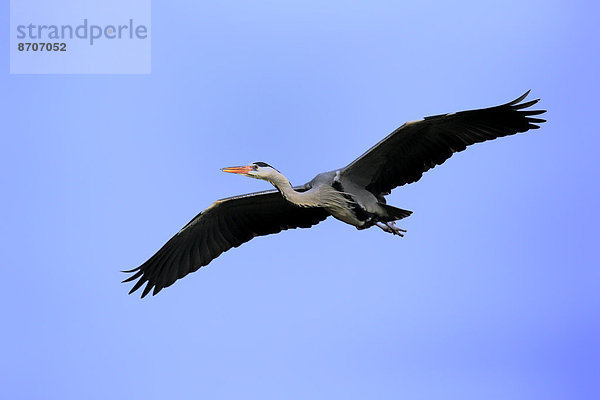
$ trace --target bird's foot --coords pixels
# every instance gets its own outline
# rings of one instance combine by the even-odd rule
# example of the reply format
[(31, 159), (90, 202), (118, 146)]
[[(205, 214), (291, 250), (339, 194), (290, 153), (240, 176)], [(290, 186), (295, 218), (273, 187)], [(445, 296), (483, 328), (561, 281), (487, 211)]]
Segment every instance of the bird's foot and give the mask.
[(394, 222), (386, 222), (388, 223), (377, 222), (376, 225), (384, 231), (398, 236), (403, 237), (406, 230), (400, 228), (396, 226)]

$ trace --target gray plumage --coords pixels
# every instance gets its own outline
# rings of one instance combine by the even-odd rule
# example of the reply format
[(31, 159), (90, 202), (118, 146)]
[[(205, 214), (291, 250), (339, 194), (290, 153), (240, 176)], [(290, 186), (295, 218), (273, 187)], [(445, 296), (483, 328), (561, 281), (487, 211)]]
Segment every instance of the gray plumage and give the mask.
[(223, 168), (223, 171), (269, 181), (277, 189), (227, 198), (217, 201), (195, 217), (163, 246), (160, 250), (141, 266), (125, 272), (133, 274), (122, 282), (137, 280), (130, 293), (146, 284), (141, 297), (152, 291), (154, 295), (184, 276), (209, 263), (223, 252), (240, 245), (257, 236), (267, 235), (294, 228), (308, 228), (331, 216), (361, 229), (377, 226), (387, 232), (401, 236), (406, 231), (395, 226), (394, 221), (407, 217), (413, 212), (387, 205), (384, 198), (393, 188), (419, 180), (422, 174), (472, 144), (538, 128), (545, 120), (533, 117), (542, 113), (546, 110), (525, 110), (537, 103), (539, 99), (521, 103), (530, 91), (513, 101), (494, 107), (433, 116), (404, 124), (344, 168), (319, 174), (313, 180), (301, 186), (293, 187), (284, 175), (263, 161), (248, 166)]

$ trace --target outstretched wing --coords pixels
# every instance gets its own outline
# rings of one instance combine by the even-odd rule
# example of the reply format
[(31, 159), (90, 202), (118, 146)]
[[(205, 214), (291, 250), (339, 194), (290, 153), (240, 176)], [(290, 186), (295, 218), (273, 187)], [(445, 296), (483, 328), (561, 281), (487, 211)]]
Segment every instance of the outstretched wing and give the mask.
[[(222, 253), (233, 247), (237, 247), (257, 236), (267, 235), (294, 228), (308, 228), (326, 219), (329, 213), (321, 208), (303, 208), (286, 201), (278, 191), (270, 190), (218, 200), (194, 218), (145, 263), (134, 269), (125, 272), (134, 274), (122, 282), (138, 280), (129, 293), (134, 292), (147, 282), (141, 297), (146, 296), (153, 288), (153, 295), (188, 274), (208, 264)], [(296, 190), (306, 190), (306, 187), (302, 187)]]
[(545, 120), (531, 116), (543, 114), (546, 110), (524, 110), (540, 101), (539, 99), (520, 103), (529, 94), (528, 90), (524, 95), (508, 103), (495, 107), (427, 117), (421, 120), (405, 123), (341, 171), (342, 177), (351, 180), (367, 189), (377, 196), (389, 193), (395, 187), (418, 181), (423, 173), (451, 157), (453, 153), (461, 151), (472, 144), (538, 128)]

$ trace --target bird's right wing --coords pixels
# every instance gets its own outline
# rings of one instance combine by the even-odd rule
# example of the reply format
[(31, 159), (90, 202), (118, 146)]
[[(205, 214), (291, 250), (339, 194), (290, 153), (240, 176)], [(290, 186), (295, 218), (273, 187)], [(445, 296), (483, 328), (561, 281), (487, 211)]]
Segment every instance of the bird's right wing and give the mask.
[[(267, 235), (294, 228), (308, 228), (326, 219), (330, 214), (322, 208), (303, 208), (286, 201), (278, 191), (270, 190), (218, 200), (195, 217), (146, 262), (137, 268), (125, 272), (134, 274), (122, 282), (138, 280), (129, 293), (134, 292), (147, 282), (141, 297), (145, 297), (153, 288), (153, 295), (188, 274), (208, 264), (222, 253), (233, 247), (237, 247), (257, 236)], [(306, 190), (305, 186), (295, 190)]]

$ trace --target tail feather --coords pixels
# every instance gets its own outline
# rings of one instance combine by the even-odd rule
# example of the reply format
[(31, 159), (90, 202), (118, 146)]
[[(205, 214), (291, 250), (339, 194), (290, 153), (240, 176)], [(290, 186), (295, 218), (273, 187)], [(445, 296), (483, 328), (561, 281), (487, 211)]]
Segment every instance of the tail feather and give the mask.
[(407, 217), (411, 215), (413, 212), (408, 210), (401, 209), (396, 207), (381, 203), (379, 203), (379, 204), (386, 212), (389, 216), (391, 221), (399, 220)]

